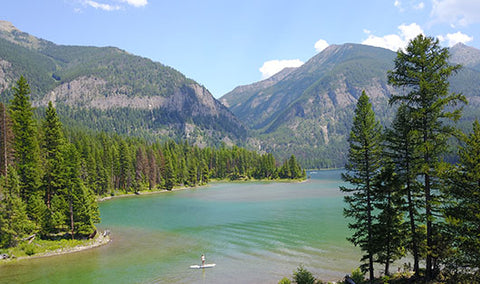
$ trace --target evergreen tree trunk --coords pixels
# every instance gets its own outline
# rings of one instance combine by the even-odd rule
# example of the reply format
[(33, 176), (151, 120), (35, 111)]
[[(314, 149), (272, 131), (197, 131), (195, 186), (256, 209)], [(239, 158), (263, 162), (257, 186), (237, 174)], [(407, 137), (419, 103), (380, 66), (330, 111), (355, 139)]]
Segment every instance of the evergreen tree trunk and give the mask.
[(70, 189), (71, 195), (69, 201), (69, 209), (70, 219), (71, 237), (73, 241), (75, 233), (74, 219), (73, 202), (73, 194), (72, 189)]
[(407, 190), (408, 210), (408, 214), (410, 226), (410, 228), (412, 236), (412, 252), (414, 259), (414, 272), (416, 277), (420, 276), (419, 275), (419, 252), (418, 245), (419, 239), (417, 235), (415, 220), (414, 207), (412, 196), (412, 192), (410, 182), (409, 180), (407, 183)]

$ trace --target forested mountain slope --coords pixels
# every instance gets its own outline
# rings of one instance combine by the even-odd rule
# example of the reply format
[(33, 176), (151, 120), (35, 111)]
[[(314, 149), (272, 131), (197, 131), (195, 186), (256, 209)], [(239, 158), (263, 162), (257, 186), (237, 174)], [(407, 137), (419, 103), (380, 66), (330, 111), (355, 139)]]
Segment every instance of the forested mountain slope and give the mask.
[[(303, 65), (297, 68), (285, 70), (269, 79), (251, 85), (238, 87), (220, 99), (226, 105), (243, 121), (254, 130), (262, 149), (273, 152), (279, 157), (286, 152), (293, 153), (301, 160), (304, 166), (313, 168), (324, 167), (340, 167), (344, 165), (346, 154), (346, 140), (351, 124), (354, 107), (363, 89), (370, 98), (377, 116), (385, 126), (392, 120), (393, 108), (388, 105), (388, 98), (395, 91), (387, 82), (387, 71), (392, 69), (396, 53), (386, 49), (356, 44), (345, 44), (343, 45), (332, 45), (312, 58)], [(451, 49), (453, 63), (461, 63), (465, 66), (451, 81), (451, 90), (457, 92), (462, 92), (471, 103), (465, 107), (464, 119), (470, 121), (477, 115), (480, 105), (480, 72), (478, 62), (480, 62), (479, 50), (461, 45), (457, 45)]]
[(211, 95), (207, 89), (172, 68), (151, 60), (130, 54), (117, 48), (109, 47), (65, 46), (40, 39), (18, 30), (10, 22), (0, 21), (0, 92), (2, 92), (2, 101), (8, 100), (11, 86), (22, 74), (27, 78), (31, 87), (34, 106), (45, 106), (50, 100), (54, 103), (61, 117), (66, 118), (66, 125), (85, 127), (96, 130), (112, 131), (156, 138), (161, 137), (188, 139), (197, 144), (215, 144), (221, 141), (233, 141), (245, 139), (246, 129), (232, 113)]

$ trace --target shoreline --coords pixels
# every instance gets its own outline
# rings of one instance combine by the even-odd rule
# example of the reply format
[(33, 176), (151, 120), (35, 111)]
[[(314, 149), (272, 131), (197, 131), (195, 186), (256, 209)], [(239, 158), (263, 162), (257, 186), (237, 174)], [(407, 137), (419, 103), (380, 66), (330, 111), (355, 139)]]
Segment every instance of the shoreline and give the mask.
[(166, 193), (179, 191), (191, 189), (199, 189), (203, 188), (208, 187), (212, 184), (221, 183), (246, 183), (253, 182), (276, 183), (304, 183), (309, 181), (309, 177), (304, 179), (278, 179), (274, 180), (268, 179), (249, 179), (231, 180), (227, 179), (217, 180), (216, 179), (212, 180), (206, 184), (193, 187), (182, 186), (180, 187), (174, 188), (171, 190), (165, 190), (165, 189), (150, 191), (149, 190), (127, 193), (116, 194), (112, 196), (106, 196), (97, 198), (97, 202), (102, 202), (118, 198), (131, 197), (156, 194)]
[(0, 260), (0, 265), (20, 261), (30, 260), (31, 259), (42, 258), (61, 255), (66, 254), (74, 253), (91, 249), (106, 245), (110, 243), (111, 239), (109, 233), (105, 231), (98, 234), (97, 236), (90, 240), (86, 241), (86, 243), (71, 247), (65, 247), (59, 248), (55, 250), (38, 253), (30, 256), (26, 256), (14, 257), (9, 258)]
[(102, 202), (118, 198), (130, 197), (134, 197), (138, 196), (156, 194), (165, 193), (178, 191), (188, 189), (194, 189), (206, 186), (207, 185), (201, 185), (203, 186), (191, 187), (184, 187), (174, 188), (171, 190), (161, 190), (147, 191), (149, 190), (144, 191), (140, 191), (136, 193), (135, 192), (129, 193), (124, 193), (116, 195), (97, 198), (97, 202)]

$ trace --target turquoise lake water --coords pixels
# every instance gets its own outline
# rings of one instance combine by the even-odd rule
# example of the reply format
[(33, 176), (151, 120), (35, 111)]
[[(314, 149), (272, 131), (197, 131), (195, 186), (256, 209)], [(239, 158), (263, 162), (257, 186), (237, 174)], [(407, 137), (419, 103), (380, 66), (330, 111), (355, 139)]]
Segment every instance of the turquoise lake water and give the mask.
[[(360, 252), (345, 239), (348, 235), (347, 222), (343, 217), (343, 195), (339, 191), (340, 171), (319, 171), (310, 173), (310, 179), (302, 183), (219, 183), (200, 188), (150, 195), (114, 199), (100, 203), (102, 222), (98, 228), (111, 230), (112, 242), (106, 246), (72, 254), (36, 259), (0, 266), (0, 282), (11, 283), (238, 283), (276, 283), (285, 276), (289, 277), (301, 263), (317, 277), (324, 280), (339, 280), (359, 265)], [(203, 270), (189, 269), (189, 265), (200, 264), (201, 253), (206, 255), (207, 263), (216, 263), (216, 267)]]

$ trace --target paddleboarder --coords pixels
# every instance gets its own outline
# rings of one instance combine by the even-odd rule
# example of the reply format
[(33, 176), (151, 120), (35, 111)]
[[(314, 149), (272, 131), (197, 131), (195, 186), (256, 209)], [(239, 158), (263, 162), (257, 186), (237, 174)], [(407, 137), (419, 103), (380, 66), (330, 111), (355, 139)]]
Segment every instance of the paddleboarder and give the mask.
[(206, 265), (205, 264), (205, 261), (206, 259), (204, 254), (201, 255), (202, 266)]

